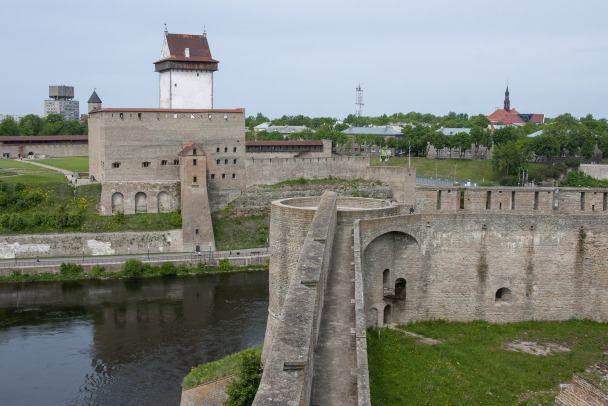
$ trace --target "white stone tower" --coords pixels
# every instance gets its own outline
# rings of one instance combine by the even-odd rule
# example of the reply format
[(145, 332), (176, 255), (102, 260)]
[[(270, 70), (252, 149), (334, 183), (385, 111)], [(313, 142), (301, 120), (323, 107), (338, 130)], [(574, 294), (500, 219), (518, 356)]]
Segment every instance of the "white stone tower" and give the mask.
[(170, 34), (165, 29), (160, 61), (155, 62), (155, 71), (159, 72), (159, 107), (171, 109), (213, 109), (213, 72), (218, 70), (218, 61), (212, 58), (205, 32), (201, 35)]

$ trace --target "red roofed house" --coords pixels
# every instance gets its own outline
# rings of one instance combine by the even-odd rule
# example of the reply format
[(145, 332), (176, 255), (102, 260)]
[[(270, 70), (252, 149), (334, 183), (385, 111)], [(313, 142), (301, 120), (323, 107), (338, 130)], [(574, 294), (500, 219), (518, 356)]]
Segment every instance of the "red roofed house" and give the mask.
[(179, 109), (213, 109), (213, 72), (218, 70), (218, 61), (212, 58), (206, 35), (171, 34), (166, 31), (159, 62), (155, 62), (155, 71), (159, 73), (160, 87), (160, 108)]
[(493, 124), (503, 123), (509, 125), (522, 125), (528, 122), (539, 123), (544, 123), (544, 114), (521, 114), (516, 110), (510, 108), (509, 92), (508, 85), (505, 94), (504, 106), (502, 109), (498, 108), (491, 114), (486, 117)]

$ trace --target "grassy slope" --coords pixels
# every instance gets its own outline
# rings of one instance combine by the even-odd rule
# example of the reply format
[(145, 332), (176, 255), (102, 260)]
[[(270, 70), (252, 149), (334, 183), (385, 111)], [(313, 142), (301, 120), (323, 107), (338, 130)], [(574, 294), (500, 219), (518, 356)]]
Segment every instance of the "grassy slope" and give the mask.
[[(553, 405), (559, 383), (569, 381), (573, 372), (583, 371), (585, 367), (601, 361), (606, 362), (607, 356), (602, 353), (608, 349), (608, 324), (574, 320), (566, 322), (528, 322), (504, 324), (490, 324), (485, 322), (453, 323), (442, 321), (422, 322), (403, 327), (408, 331), (445, 341), (435, 346), (418, 345), (415, 338), (405, 337), (402, 332), (382, 329), (379, 339), (377, 329), (368, 331), (368, 348), (372, 404), (383, 405), (464, 404), (513, 405)], [(571, 351), (542, 356), (507, 351), (500, 348), (503, 342), (514, 339), (556, 343), (569, 347)]]
[[(495, 182), (499, 182), (501, 178), (501, 174), (493, 169), (492, 161), (447, 159), (411, 158), (411, 166), (415, 168), (417, 175), (436, 177), (436, 173), (439, 178), (450, 179), (469, 180), (480, 183), (482, 180)], [(381, 162), (378, 157), (370, 157), (370, 165), (386, 166), (408, 166), (408, 157), (392, 158), (386, 162)], [(525, 164), (530, 170), (548, 164), (530, 163)]]
[(213, 226), (216, 245), (219, 250), (228, 250), (266, 247), (269, 231), (270, 215), (264, 216), (252, 216), (240, 218), (224, 219), (213, 218)]
[(0, 168), (13, 168), (21, 170), (30, 171), (39, 171), (44, 169), (34, 165), (29, 164), (26, 162), (16, 160), (8, 159), (0, 159)]
[(37, 162), (58, 168), (71, 171), (85, 172), (89, 171), (89, 156), (76, 156), (74, 157), (59, 157), (57, 158), (39, 159), (35, 161)]

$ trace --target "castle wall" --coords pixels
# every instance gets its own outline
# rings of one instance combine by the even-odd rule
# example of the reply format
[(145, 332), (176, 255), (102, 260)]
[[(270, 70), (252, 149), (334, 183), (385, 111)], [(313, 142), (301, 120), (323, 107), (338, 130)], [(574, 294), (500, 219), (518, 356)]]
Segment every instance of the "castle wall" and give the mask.
[(83, 249), (86, 256), (123, 254), (147, 252), (149, 243), (150, 253), (175, 252), (182, 252), (182, 230), (168, 230), (166, 231), (122, 232), (96, 233), (72, 233), (50, 234), (13, 234), (0, 236), (0, 257), (5, 259), (22, 258), (76, 256), (82, 255)]
[(415, 204), (416, 176), (415, 168), (394, 167), (386, 166), (368, 166), (365, 170), (365, 178), (371, 180), (380, 180), (384, 184), (389, 185), (393, 191), (393, 197), (395, 201), (411, 206)]
[(584, 172), (584, 173), (597, 179), (603, 180), (608, 179), (608, 165), (585, 164), (580, 164), (580, 170)]
[[(368, 325), (384, 325), (383, 310), (389, 304), (392, 308), (390, 322), (404, 322), (434, 318), (469, 321), (480, 319), (495, 322), (504, 322), (528, 320), (563, 320), (571, 318), (585, 318), (604, 321), (608, 319), (608, 268), (602, 258), (608, 247), (607, 216), (512, 215), (496, 214), (442, 214), (403, 216), (384, 219), (364, 220), (360, 221), (362, 260)], [(398, 277), (406, 281), (406, 301), (384, 299), (385, 288), (394, 289)], [(389, 283), (383, 281), (383, 272), (389, 269)]]
[(119, 211), (125, 214), (134, 214), (138, 212), (147, 213), (172, 212), (181, 206), (178, 198), (179, 182), (103, 182), (98, 210), (101, 215), (111, 215)]
[(14, 144), (2, 143), (0, 142), (0, 150), (1, 156), (5, 157), (8, 153), (10, 158), (16, 158), (20, 156), (37, 155), (43, 155), (53, 157), (84, 156), (89, 155), (87, 142), (64, 142), (42, 143), (30, 143)]

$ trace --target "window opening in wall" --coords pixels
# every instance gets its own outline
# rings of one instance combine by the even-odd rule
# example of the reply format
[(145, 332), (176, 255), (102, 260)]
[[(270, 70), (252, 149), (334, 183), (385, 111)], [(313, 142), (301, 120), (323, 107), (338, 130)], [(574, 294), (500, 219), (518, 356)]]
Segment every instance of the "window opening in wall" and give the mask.
[(197, 177), (195, 176), (193, 176), (193, 183), (197, 183)]
[(195, 149), (193, 149), (193, 155), (197, 155), (197, 150)]
[(223, 163), (228, 164), (228, 159), (225, 159), (225, 162)]
[(487, 191), (486, 196), (486, 210), (490, 210), (491, 208), (491, 191)]
[(150, 166), (150, 162), (142, 162), (142, 167), (146, 167), (146, 168)]
[(179, 165), (179, 159), (174, 159), (173, 164), (175, 165)]
[(215, 174), (211, 174), (211, 179), (214, 179), (215, 178)]
[(220, 148), (218, 146), (216, 149), (217, 154), (218, 153), (220, 152)]
[(514, 210), (515, 208), (515, 196), (516, 192), (514, 191), (512, 191), (511, 196), (511, 209)]
[(236, 152), (237, 150), (237, 148), (235, 147), (233, 147), (233, 152)]
[(437, 210), (441, 210), (441, 195), (442, 191), (440, 190), (438, 190), (437, 195), (437, 199), (436, 208)]
[(224, 149), (224, 152), (227, 152), (228, 150), (228, 149), (226, 146)]
[(502, 202), (500, 202), (499, 205), (499, 210), (502, 210)]
[(120, 113), (120, 118), (123, 119), (123, 113)]
[(539, 192), (537, 191), (535, 192), (534, 193), (534, 204), (533, 208), (534, 210), (538, 210), (539, 202)]
[(175, 82), (174, 87), (177, 87), (177, 83), (176, 84)]
[(495, 296), (495, 301), (497, 304), (504, 303), (511, 303), (512, 299), (512, 294), (510, 289), (504, 287), (497, 290)]
[(391, 307), (392, 306), (388, 305), (384, 308), (384, 312), (383, 323), (385, 326), (389, 324), (390, 324), (391, 320)]
[(138, 113), (138, 119), (140, 119), (141, 121), (142, 117), (142, 113)]
[(393, 293), (391, 292), (390, 291), (390, 270), (386, 268), (383, 272), (383, 295), (385, 296), (391, 294)]
[(595, 205), (592, 205), (592, 211), (594, 211)]
[(197, 227), (195, 230), (195, 234), (198, 235), (199, 234), (199, 230)]
[(237, 159), (234, 159), (233, 162), (235, 165), (237, 163)]
[(121, 164), (119, 163), (112, 163), (112, 168), (116, 168), (115, 169), (120, 167)]
[(581, 192), (580, 195), (580, 210), (583, 211), (585, 210), (585, 192)]
[(235, 179), (235, 173), (232, 174), (232, 179)]
[(406, 300), (406, 280), (402, 278), (398, 278), (395, 283), (395, 296), (397, 300)]
[(196, 166), (197, 164), (197, 159), (193, 159), (193, 166)]
[(225, 174), (222, 174), (222, 179), (225, 179)]
[(603, 193), (603, 199), (602, 206), (602, 210), (606, 211), (607, 210), (608, 200), (608, 193)]
[(460, 209), (464, 209), (465, 207), (465, 188), (464, 188), (460, 190)]
[(218, 165), (220, 164), (220, 160), (218, 158), (216, 161), (217, 166)]
[(166, 160), (161, 160), (161, 164), (162, 166), (166, 166), (168, 163), (168, 161)]

